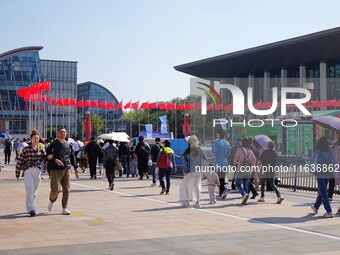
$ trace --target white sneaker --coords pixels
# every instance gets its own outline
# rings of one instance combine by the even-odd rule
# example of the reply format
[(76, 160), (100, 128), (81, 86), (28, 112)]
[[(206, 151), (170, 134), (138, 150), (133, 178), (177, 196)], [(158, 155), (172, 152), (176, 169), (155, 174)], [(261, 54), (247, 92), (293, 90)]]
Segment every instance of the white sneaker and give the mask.
[(190, 206), (190, 205), (189, 201), (183, 201), (182, 204), (182, 206), (186, 207)]
[(283, 197), (278, 197), (277, 200), (277, 204), (281, 204), (284, 199)]
[(311, 208), (314, 214), (317, 214), (318, 213), (318, 209), (316, 209), (312, 204)]
[(63, 208), (61, 214), (64, 215), (70, 215), (71, 214), (69, 210), (67, 209), (69, 208)]
[(50, 201), (48, 205), (48, 211), (51, 212), (53, 210), (54, 204)]
[(263, 197), (262, 197), (258, 199), (258, 202), (265, 202), (265, 198)]
[(327, 212), (322, 216), (325, 218), (332, 218), (333, 217), (332, 213), (327, 213)]
[(197, 202), (192, 206), (198, 209), (201, 208), (200, 204), (201, 203)]

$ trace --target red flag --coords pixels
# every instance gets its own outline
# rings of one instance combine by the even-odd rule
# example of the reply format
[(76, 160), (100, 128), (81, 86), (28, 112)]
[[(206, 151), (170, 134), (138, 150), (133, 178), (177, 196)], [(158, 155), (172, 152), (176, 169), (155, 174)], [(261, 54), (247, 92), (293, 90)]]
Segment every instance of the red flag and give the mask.
[(167, 108), (167, 104), (165, 103), (160, 104), (158, 106), (160, 111), (161, 110), (166, 110)]
[(64, 106), (69, 106), (69, 100), (70, 99), (66, 98), (64, 100)]
[(141, 104), (140, 109), (148, 109), (149, 107), (149, 103), (147, 102), (145, 102)]
[(214, 110), (217, 111), (222, 110), (223, 106), (222, 104), (219, 104), (214, 106)]
[(57, 104), (57, 100), (58, 99), (54, 98), (51, 105), (56, 105)]
[(114, 110), (118, 110), (122, 108), (122, 101), (120, 101), (120, 103), (115, 106)]
[(124, 108), (125, 110), (131, 108), (131, 101), (129, 101), (129, 102), (125, 104)]
[(90, 103), (91, 104), (89, 99), (87, 99), (84, 103), (84, 107), (90, 107)]
[(154, 103), (149, 103), (149, 109), (157, 109), (157, 102), (152, 102)]
[(191, 107), (191, 104), (186, 104), (185, 106), (185, 110), (188, 111), (190, 111)]
[(197, 103), (195, 106), (196, 111), (197, 110), (201, 110), (201, 103)]
[(224, 107), (224, 111), (228, 111), (232, 110), (232, 104), (229, 104)]
[(167, 104), (167, 110), (174, 110), (176, 107), (176, 103), (169, 103), (171, 104)]
[(59, 106), (63, 106), (63, 99), (64, 98), (60, 97), (57, 103)]
[(75, 106), (76, 104), (76, 100), (77, 99), (74, 98), (70, 99), (69, 104), (71, 106)]
[(134, 103), (132, 103), (131, 108), (132, 109), (138, 109), (139, 105), (139, 102), (138, 101)]
[(49, 95), (46, 100), (49, 104), (51, 101), (51, 97)]
[(84, 105), (83, 99), (79, 100), (76, 104), (76, 107), (83, 107), (83, 103)]
[(177, 105), (176, 109), (179, 110), (183, 110), (185, 108), (185, 104), (183, 103), (178, 105)]
[(110, 103), (106, 105), (106, 110), (108, 110), (114, 107), (114, 102), (110, 102)]
[(98, 104), (98, 100), (94, 100), (90, 103), (90, 107), (96, 107)]
[(98, 108), (102, 108), (106, 107), (106, 100), (101, 101), (103, 102), (98, 103)]

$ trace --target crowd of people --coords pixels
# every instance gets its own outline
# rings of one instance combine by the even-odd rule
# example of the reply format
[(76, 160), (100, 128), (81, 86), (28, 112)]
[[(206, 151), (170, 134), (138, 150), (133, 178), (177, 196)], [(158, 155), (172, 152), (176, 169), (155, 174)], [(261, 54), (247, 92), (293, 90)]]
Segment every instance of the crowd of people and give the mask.
[[(151, 146), (144, 141), (144, 137), (140, 136), (137, 146), (129, 146), (128, 143), (110, 140), (104, 141), (100, 139), (97, 142), (93, 136), (86, 145), (76, 138), (72, 143), (67, 141), (67, 133), (65, 128), (58, 128), (56, 139), (42, 141), (38, 130), (33, 130), (28, 141), (24, 140), (5, 145), (5, 164), (9, 164), (11, 151), (16, 152), (16, 177), (25, 176), (26, 200), (26, 210), (32, 216), (36, 216), (36, 209), (35, 202), (41, 178), (45, 170), (49, 173), (51, 192), (50, 190), (48, 210), (52, 211), (59, 194), (62, 193), (62, 215), (69, 215), (68, 204), (70, 189), (70, 169), (74, 168), (75, 177), (79, 178), (78, 168), (82, 165), (81, 159), (85, 156), (88, 160), (90, 179), (93, 180), (97, 178), (97, 166), (99, 166), (99, 173), (102, 178), (107, 178), (109, 190), (114, 190), (114, 180), (117, 172), (119, 177), (139, 176), (139, 180), (152, 177), (151, 187), (157, 186), (157, 179), (161, 188), (160, 195), (170, 195), (171, 174), (177, 171), (175, 156), (169, 139), (161, 143), (159, 138), (155, 138), (155, 143)], [(259, 189), (261, 194), (257, 202), (265, 202), (265, 186), (272, 189), (277, 197), (277, 204), (281, 204), (285, 200), (276, 185), (274, 171), (267, 171), (261, 174), (254, 171), (242, 171), (243, 168), (268, 167), (277, 165), (278, 158), (273, 141), (269, 142), (266, 149), (259, 147), (257, 143), (250, 138), (239, 138), (236, 143), (232, 145), (232, 139), (225, 140), (226, 133), (223, 129), (216, 131), (216, 139), (213, 144), (212, 149), (213, 162), (208, 162), (198, 137), (194, 135), (187, 137), (188, 145), (182, 156), (182, 163), (183, 177), (179, 190), (179, 196), (183, 206), (188, 207), (192, 201), (194, 207), (200, 208), (202, 180), (206, 179), (209, 197), (209, 204), (214, 205), (218, 199), (225, 200), (229, 191), (226, 185), (226, 174), (221, 167), (233, 166), (236, 170), (232, 179), (231, 189), (237, 189), (241, 196), (241, 204), (246, 206), (248, 199), (256, 199)], [(318, 188), (318, 195), (315, 203), (311, 208), (313, 213), (317, 213), (322, 203), (326, 211), (324, 217), (329, 218), (333, 216), (330, 201), (334, 193), (335, 177), (329, 170), (322, 173), (316, 173)], [(327, 138), (323, 137), (319, 139), (310, 163), (311, 166), (324, 165), (328, 168), (339, 164), (340, 140), (340, 135), (337, 143), (331, 151)], [(211, 163), (214, 168), (204, 168)], [(340, 207), (337, 212), (340, 213)]]

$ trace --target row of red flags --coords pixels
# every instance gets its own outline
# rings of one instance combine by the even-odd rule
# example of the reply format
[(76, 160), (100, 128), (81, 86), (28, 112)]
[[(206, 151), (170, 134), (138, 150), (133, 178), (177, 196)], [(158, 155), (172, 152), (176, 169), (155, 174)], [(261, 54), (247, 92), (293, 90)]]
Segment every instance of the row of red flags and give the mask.
[(37, 94), (39, 94), (46, 91), (50, 91), (51, 87), (50, 84), (50, 80), (46, 80), (46, 81), (36, 83), (29, 86), (25, 88), (19, 88), (17, 92), (18, 96), (24, 98), (25, 101), (29, 101), (31, 97)]
[[(50, 80), (33, 84), (26, 88), (20, 88), (17, 92), (19, 97), (22, 97), (25, 101), (29, 101), (34, 103), (39, 102), (47, 102), (51, 105), (58, 105), (62, 107), (64, 106), (87, 107), (91, 108), (94, 107), (110, 109), (118, 110), (124, 108), (125, 110), (130, 109), (149, 109), (170, 110), (184, 110), (188, 111), (192, 109), (201, 110), (201, 103), (191, 104), (182, 103), (177, 105), (175, 102), (170, 103), (144, 102), (139, 105), (139, 101), (133, 103), (130, 101), (123, 106), (123, 101), (121, 101), (116, 105), (112, 102), (106, 102), (106, 100), (99, 102), (96, 100), (84, 100), (82, 99), (78, 101), (74, 98), (56, 98), (52, 99), (49, 95), (48, 97), (42, 93), (51, 89)], [(334, 107), (340, 107), (340, 99), (337, 100), (313, 101), (303, 104), (306, 106), (319, 108)], [(232, 104), (222, 105), (223, 104), (213, 105), (212, 103), (207, 105), (207, 111), (213, 110), (218, 111), (224, 109), (224, 111), (228, 111), (232, 110)], [(266, 109), (271, 108), (272, 102), (261, 102), (253, 104), (255, 109)], [(248, 109), (248, 105), (246, 104), (244, 109)], [(280, 101), (277, 106), (281, 107)], [(290, 105), (286, 106), (290, 108)]]
[[(51, 99), (51, 97), (40, 94), (33, 97), (29, 100), (34, 103), (41, 102), (47, 102), (51, 105), (58, 105), (62, 107), (72, 106), (85, 108), (86, 107), (91, 108), (95, 107), (100, 108), (105, 108), (108, 110), (112, 108), (115, 110), (123, 109), (148, 109), (171, 110), (183, 110), (188, 111), (192, 109), (201, 110), (201, 103), (197, 103), (193, 104), (183, 103), (177, 104), (174, 102), (170, 103), (146, 102), (139, 104), (139, 101), (135, 102), (130, 101), (124, 105), (122, 100), (116, 105), (112, 102), (108, 102), (104, 100), (100, 102), (97, 100), (84, 100), (82, 99), (78, 101), (74, 98), (63, 98), (63, 97)], [(325, 108), (328, 107), (340, 107), (340, 99), (338, 100), (313, 101), (303, 104), (307, 107)], [(207, 105), (207, 111), (213, 110), (217, 111), (221, 110), (228, 111), (232, 110), (232, 104), (223, 105), (219, 104), (215, 105), (212, 103)], [(266, 109), (271, 108), (272, 102), (260, 102), (254, 104), (254, 109)], [(281, 107), (281, 103), (280, 101), (276, 107)], [(244, 109), (248, 109), (248, 105), (246, 104)], [(294, 105), (287, 105), (287, 107), (294, 107)]]

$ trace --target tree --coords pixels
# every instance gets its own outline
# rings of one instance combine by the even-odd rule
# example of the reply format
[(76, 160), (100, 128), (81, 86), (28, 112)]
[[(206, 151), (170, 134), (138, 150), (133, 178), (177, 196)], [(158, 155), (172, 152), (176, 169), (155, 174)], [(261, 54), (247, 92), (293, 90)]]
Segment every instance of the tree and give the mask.
[(92, 132), (95, 136), (96, 135), (102, 132), (104, 128), (104, 121), (103, 117), (97, 114), (92, 114), (91, 116)]

